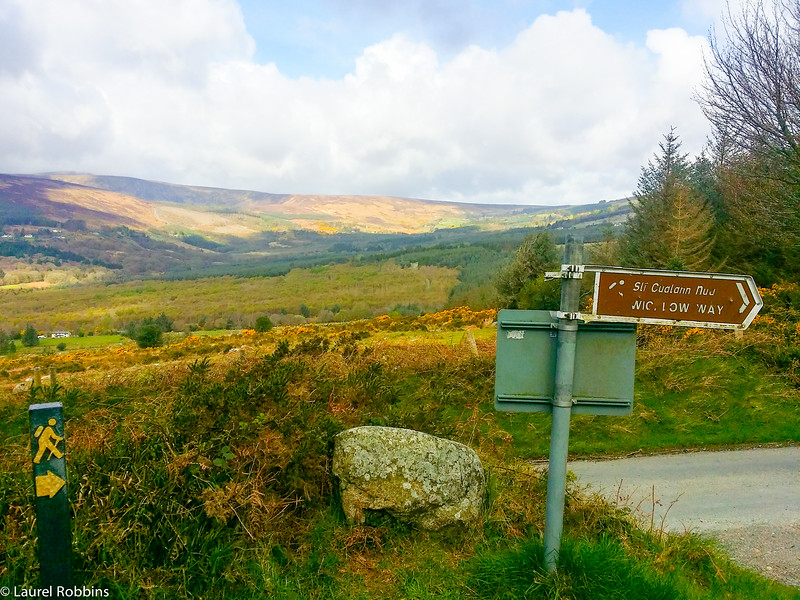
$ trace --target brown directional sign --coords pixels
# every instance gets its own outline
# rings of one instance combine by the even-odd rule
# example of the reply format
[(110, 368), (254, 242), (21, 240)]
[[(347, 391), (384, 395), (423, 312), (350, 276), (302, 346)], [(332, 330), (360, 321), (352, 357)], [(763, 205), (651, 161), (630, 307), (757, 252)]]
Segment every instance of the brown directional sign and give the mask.
[(586, 315), (587, 320), (646, 323), (712, 328), (744, 329), (749, 326), (761, 308), (763, 303), (752, 277), (747, 275), (647, 270), (636, 270), (607, 267), (587, 267), (586, 271), (596, 271), (592, 315)]

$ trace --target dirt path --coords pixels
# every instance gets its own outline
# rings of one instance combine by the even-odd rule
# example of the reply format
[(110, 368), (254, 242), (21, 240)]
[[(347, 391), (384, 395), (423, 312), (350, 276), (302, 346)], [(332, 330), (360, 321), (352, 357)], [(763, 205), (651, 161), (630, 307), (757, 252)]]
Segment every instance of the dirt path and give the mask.
[(719, 452), (700, 452), (600, 461), (571, 461), (568, 469), (578, 476), (578, 481), (610, 499), (633, 506), (642, 518), (668, 531), (680, 532), (688, 530), (717, 539), (737, 562), (790, 585), (800, 587), (800, 447), (782, 447)]

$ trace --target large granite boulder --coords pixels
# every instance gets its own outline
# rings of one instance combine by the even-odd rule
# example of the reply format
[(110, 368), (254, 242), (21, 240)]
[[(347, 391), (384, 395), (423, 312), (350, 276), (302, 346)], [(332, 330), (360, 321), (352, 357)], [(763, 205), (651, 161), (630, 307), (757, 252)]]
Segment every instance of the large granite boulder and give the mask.
[(485, 474), (479, 458), (472, 449), (462, 444), (413, 430), (383, 427), (364, 426), (344, 431), (336, 436), (333, 458), (333, 473), (339, 479), (343, 509), (349, 520), (364, 523), (364, 510), (383, 510), (422, 529), (437, 529), (451, 524), (472, 522), (478, 519), (485, 494)]

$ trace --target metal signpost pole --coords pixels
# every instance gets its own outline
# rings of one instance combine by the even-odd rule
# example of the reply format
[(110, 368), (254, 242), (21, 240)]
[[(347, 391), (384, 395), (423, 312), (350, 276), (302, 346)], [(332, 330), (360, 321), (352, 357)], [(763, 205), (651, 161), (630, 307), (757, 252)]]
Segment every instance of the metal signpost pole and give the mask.
[(561, 309), (559, 313), (554, 396), (552, 404), (552, 419), (544, 539), (544, 559), (547, 570), (552, 572), (556, 569), (563, 525), (566, 484), (569, 433), (572, 399), (576, 345), (578, 326), (578, 315), (583, 256), (583, 240), (568, 237), (566, 244), (561, 276)]

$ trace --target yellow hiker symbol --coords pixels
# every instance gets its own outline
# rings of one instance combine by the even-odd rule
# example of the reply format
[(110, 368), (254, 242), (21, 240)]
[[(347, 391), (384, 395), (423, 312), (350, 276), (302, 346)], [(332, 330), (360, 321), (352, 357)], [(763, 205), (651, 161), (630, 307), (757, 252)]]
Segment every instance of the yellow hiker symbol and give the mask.
[(64, 439), (58, 435), (53, 431), (53, 426), (56, 425), (56, 419), (50, 417), (47, 427), (39, 426), (34, 433), (34, 437), (38, 439), (38, 451), (33, 461), (36, 465), (40, 463), (46, 451), (50, 451), (49, 461), (52, 457), (59, 458), (63, 458), (63, 453), (57, 447), (58, 443)]

